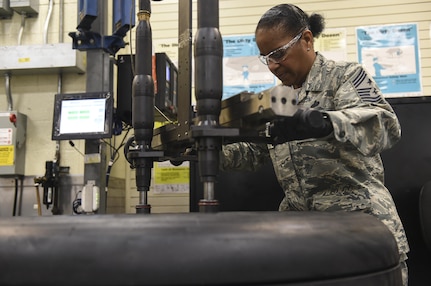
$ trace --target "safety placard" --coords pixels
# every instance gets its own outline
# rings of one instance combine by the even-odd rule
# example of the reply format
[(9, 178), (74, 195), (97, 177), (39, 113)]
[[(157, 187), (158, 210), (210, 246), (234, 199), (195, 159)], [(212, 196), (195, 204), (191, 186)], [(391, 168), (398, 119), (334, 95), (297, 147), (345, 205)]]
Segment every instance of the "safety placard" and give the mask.
[(172, 165), (168, 160), (164, 162), (155, 162), (153, 170), (154, 178), (154, 183), (153, 187), (154, 193), (187, 193), (189, 189), (189, 162), (183, 162), (180, 166), (176, 166)]
[(0, 146), (11, 145), (12, 143), (13, 137), (13, 133), (12, 128), (0, 128)]
[(405, 97), (422, 96), (423, 91), (421, 80), (421, 66), (419, 42), (420, 38), (417, 23), (405, 23), (403, 24), (394, 24), (360, 27), (356, 28), (358, 56), (358, 61), (366, 67), (386, 97)]
[(0, 146), (0, 166), (10, 166), (14, 164), (14, 146), (12, 145), (10, 146)]
[(188, 165), (184, 164), (186, 166), (174, 166), (169, 163), (163, 162), (157, 162), (154, 167), (155, 175), (155, 184), (184, 184), (189, 182), (189, 169)]

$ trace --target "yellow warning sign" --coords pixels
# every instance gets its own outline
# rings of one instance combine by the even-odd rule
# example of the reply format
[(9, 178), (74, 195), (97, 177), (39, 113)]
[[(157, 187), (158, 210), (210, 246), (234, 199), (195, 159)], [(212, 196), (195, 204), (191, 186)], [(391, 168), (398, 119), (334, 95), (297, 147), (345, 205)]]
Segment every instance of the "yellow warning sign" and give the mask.
[(14, 164), (14, 146), (12, 145), (8, 146), (0, 146), (0, 166), (10, 166)]
[(156, 162), (154, 168), (154, 174), (155, 184), (189, 184), (189, 166), (176, 166), (163, 164), (166, 162)]

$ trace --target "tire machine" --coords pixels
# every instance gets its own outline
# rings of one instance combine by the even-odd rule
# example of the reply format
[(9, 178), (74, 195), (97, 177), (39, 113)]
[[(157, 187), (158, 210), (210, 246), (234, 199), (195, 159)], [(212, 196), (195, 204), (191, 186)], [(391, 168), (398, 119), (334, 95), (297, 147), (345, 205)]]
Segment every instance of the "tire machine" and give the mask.
[(223, 143), (248, 140), (263, 142), (270, 142), (266, 127), (268, 122), (279, 116), (292, 116), (297, 109), (295, 98), (290, 89), (279, 86), (256, 94), (244, 92), (222, 101), (223, 85), (223, 47), (222, 36), (219, 30), (219, 0), (197, 0), (197, 30), (194, 40), (194, 60), (196, 112), (191, 108), (191, 46), (192, 0), (179, 0), (179, 34), (178, 119), (176, 123), (169, 123), (154, 130), (154, 87), (151, 62), (152, 52), (152, 34), (150, 22), (151, 0), (140, 0), (136, 33), (136, 74), (133, 81), (132, 94), (132, 123), (135, 133), (125, 145), (125, 155), (132, 168), (136, 169), (136, 180), (137, 188), (140, 193), (140, 203), (136, 207), (137, 213), (150, 213), (151, 206), (148, 202), (147, 193), (150, 187), (151, 173), (154, 161), (170, 160), (174, 165), (186, 161), (197, 161), (201, 181), (203, 185), (203, 197), (199, 202), (199, 212), (217, 212), (218, 202), (215, 197), (214, 190), (219, 168), (219, 154)]

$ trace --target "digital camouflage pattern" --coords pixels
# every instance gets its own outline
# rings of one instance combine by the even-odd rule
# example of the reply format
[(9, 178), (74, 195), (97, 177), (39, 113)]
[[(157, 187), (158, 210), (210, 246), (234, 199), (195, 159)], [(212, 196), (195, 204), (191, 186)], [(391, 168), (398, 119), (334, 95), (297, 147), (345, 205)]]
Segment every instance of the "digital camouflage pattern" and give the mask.
[(243, 142), (224, 145), (221, 158), (221, 169), (232, 169), (256, 170), (267, 160), (271, 159), (278, 181), (286, 194), (279, 207), (280, 211), (296, 210), (339, 211), (360, 211), (374, 215), (384, 223), (395, 236), (402, 260), (406, 259), (409, 248), (404, 229), (398, 214), (392, 197), (384, 184), (384, 169), (379, 153), (393, 146), (401, 138), (401, 129), (397, 118), (392, 108), (385, 100), (379, 88), (362, 66), (356, 63), (336, 62), (324, 58), (319, 52), (303, 87), (298, 92), (298, 102), (302, 107), (318, 109), (327, 113), (333, 124), (334, 132), (324, 138), (293, 141), (273, 146), (269, 145)]

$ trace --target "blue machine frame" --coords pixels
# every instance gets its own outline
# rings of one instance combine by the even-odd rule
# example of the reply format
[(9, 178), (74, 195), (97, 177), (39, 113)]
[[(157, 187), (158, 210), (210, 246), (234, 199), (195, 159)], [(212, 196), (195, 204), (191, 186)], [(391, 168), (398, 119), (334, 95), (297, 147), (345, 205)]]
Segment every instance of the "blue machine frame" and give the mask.
[(113, 19), (113, 35), (100, 35), (99, 33), (91, 31), (92, 24), (98, 16), (98, 1), (90, 0), (79, 0), (78, 5), (78, 17), (79, 23), (77, 27), (77, 32), (70, 32), (69, 35), (73, 40), (73, 49), (77, 49), (82, 51), (98, 49), (101, 49), (110, 54), (115, 55), (119, 49), (124, 48), (126, 44), (123, 39), (129, 30), (135, 26), (135, 0), (113, 0), (113, 10), (114, 14)]

